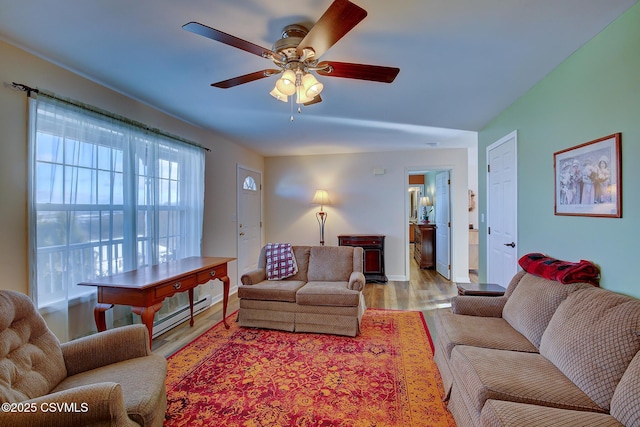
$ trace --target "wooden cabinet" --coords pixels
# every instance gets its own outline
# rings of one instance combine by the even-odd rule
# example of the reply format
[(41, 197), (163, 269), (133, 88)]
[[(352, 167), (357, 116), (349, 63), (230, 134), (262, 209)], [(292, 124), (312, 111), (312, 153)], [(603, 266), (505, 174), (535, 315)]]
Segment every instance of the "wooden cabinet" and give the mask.
[(364, 259), (363, 272), (367, 281), (368, 282), (387, 283), (387, 278), (385, 274), (384, 249), (384, 245), (385, 235), (360, 235), (338, 235), (339, 246), (347, 246), (362, 247), (364, 251)]
[(414, 226), (414, 258), (421, 269), (424, 268), (434, 268), (435, 266), (436, 243), (435, 238), (435, 224), (421, 224)]

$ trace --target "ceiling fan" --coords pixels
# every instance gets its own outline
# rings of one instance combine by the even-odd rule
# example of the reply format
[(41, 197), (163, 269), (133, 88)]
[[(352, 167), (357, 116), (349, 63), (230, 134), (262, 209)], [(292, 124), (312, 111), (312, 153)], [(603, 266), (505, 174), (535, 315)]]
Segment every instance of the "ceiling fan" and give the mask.
[(277, 68), (266, 69), (210, 84), (215, 87), (226, 89), (275, 75), (282, 74), (270, 94), (280, 101), (287, 102), (289, 96), (296, 94), (296, 104), (310, 105), (321, 101), (320, 94), (324, 86), (313, 76), (312, 71), (322, 76), (337, 77), (388, 83), (392, 83), (400, 70), (392, 67), (332, 61), (318, 61), (323, 54), (367, 16), (367, 11), (347, 0), (335, 0), (311, 29), (295, 24), (287, 26), (283, 29), (281, 38), (274, 43), (272, 49), (268, 49), (197, 22), (189, 22), (182, 27), (186, 30), (265, 58), (271, 60)]

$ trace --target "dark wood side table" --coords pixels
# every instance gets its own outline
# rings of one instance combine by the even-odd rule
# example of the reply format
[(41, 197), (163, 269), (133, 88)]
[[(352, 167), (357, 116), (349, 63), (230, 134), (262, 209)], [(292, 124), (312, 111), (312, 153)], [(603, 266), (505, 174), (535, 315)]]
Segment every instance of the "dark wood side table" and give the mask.
[(362, 247), (364, 251), (364, 261), (363, 272), (367, 282), (382, 283), (387, 283), (387, 278), (385, 273), (384, 246), (385, 235), (380, 235), (353, 234), (353, 235), (338, 235), (339, 246), (347, 246)]
[(501, 286), (496, 284), (484, 283), (457, 283), (458, 295), (490, 296), (502, 296), (505, 292), (505, 288)]
[(116, 304), (132, 306), (132, 311), (140, 315), (149, 332), (150, 345), (151, 344), (154, 315), (162, 306), (162, 301), (166, 298), (180, 292), (188, 291), (191, 316), (190, 323), (193, 327), (193, 290), (196, 286), (206, 283), (210, 280), (218, 279), (223, 282), (223, 322), (226, 328), (230, 328), (226, 321), (226, 314), (230, 284), (230, 280), (227, 274), (227, 264), (236, 258), (204, 257), (190, 257), (179, 260), (142, 268), (78, 284), (85, 286), (96, 286), (98, 291), (98, 302), (94, 310), (95, 321), (99, 332), (106, 330), (105, 312)]

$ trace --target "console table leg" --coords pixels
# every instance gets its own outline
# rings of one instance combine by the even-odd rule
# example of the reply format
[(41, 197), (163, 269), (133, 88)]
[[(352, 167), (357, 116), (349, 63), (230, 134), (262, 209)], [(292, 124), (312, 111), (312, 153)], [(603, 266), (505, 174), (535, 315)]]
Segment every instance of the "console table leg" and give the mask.
[(152, 338), (153, 322), (155, 313), (162, 307), (162, 302), (153, 305), (148, 307), (132, 307), (132, 312), (133, 312), (141, 316), (142, 323), (147, 327), (149, 333), (150, 349), (152, 345)]
[(194, 292), (193, 288), (192, 288), (188, 290), (189, 303), (190, 311), (190, 326), (193, 327), (194, 323)]
[(226, 317), (227, 308), (229, 296), (230, 284), (230, 280), (228, 276), (223, 277), (219, 279), (223, 282), (223, 323), (226, 329), (229, 329), (230, 327), (227, 322)]
[(105, 311), (113, 307), (113, 304), (97, 303), (94, 309), (94, 317), (97, 328), (99, 332), (105, 331), (107, 329), (106, 324)]

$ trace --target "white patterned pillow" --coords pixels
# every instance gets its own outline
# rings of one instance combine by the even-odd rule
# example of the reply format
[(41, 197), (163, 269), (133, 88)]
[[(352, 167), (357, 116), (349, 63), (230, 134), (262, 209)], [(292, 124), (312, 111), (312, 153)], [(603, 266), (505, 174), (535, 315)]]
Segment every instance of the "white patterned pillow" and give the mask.
[(265, 245), (266, 266), (267, 280), (280, 280), (292, 276), (298, 272), (297, 264), (290, 243), (269, 243)]

